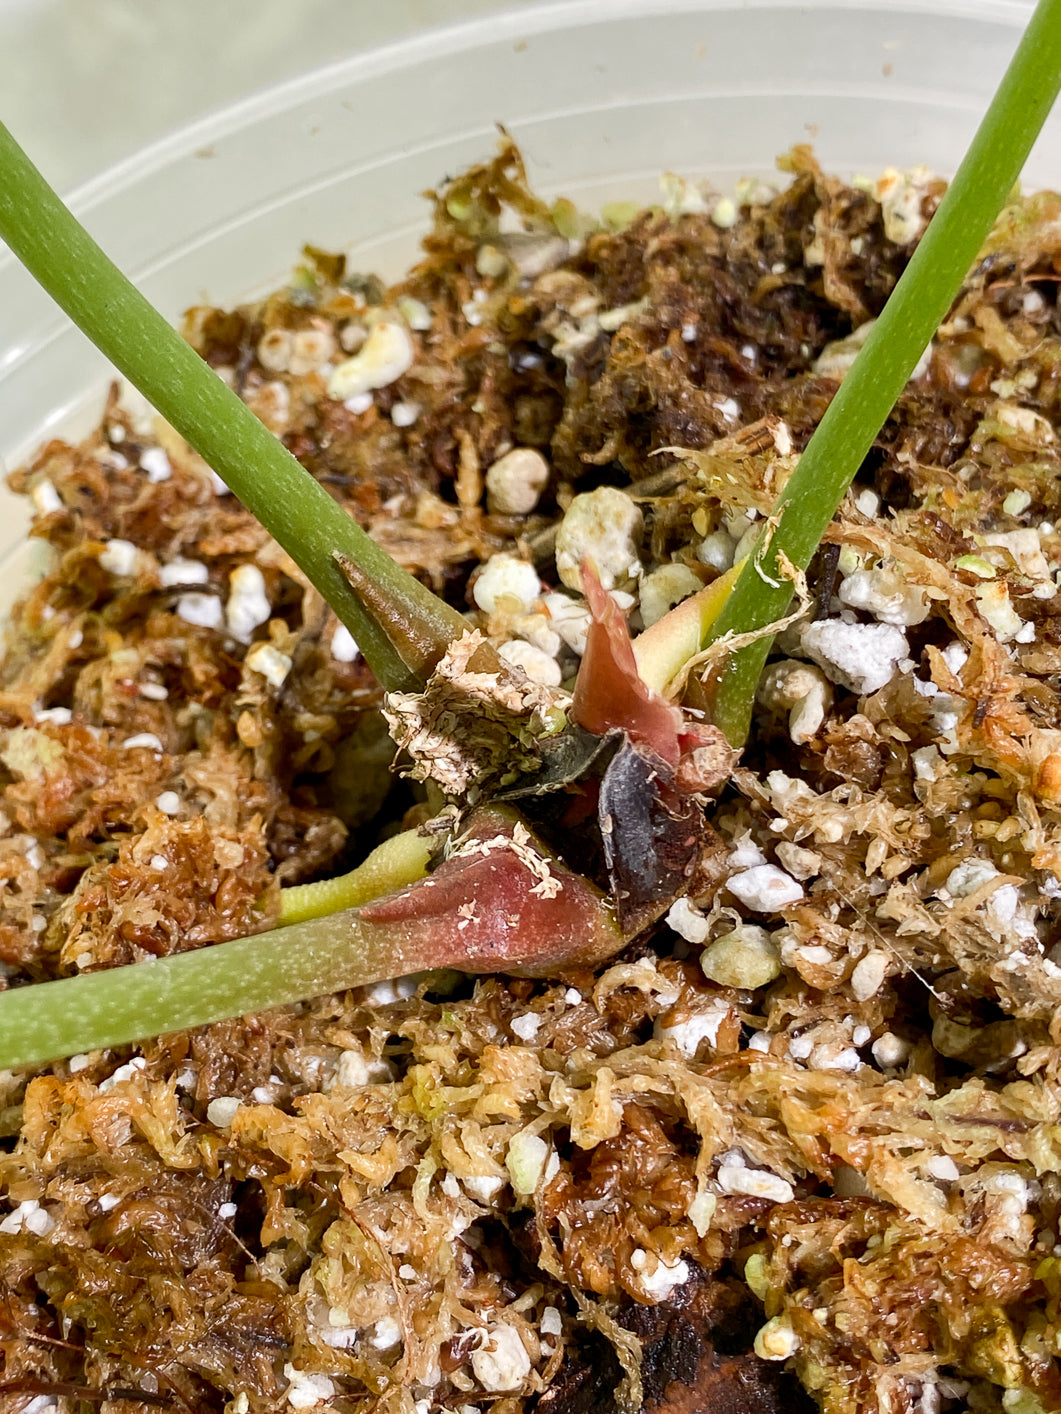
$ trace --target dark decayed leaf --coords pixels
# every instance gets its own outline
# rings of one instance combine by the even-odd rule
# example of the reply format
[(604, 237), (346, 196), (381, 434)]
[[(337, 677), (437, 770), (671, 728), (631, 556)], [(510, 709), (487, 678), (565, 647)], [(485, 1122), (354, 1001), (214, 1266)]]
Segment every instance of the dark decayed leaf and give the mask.
[(659, 757), (627, 740), (611, 761), (601, 783), (598, 816), (614, 902), (623, 933), (631, 937), (666, 912), (673, 901), (687, 893), (695, 874), (707, 826), (698, 802), (673, 788), (674, 772)]

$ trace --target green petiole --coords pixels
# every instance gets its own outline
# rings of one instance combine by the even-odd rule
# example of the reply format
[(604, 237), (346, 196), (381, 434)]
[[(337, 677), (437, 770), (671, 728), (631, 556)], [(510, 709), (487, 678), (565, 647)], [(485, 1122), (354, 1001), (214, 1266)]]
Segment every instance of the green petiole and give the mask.
[[(712, 625), (704, 646), (726, 635), (762, 630), (783, 617), (792, 599), (792, 583), (782, 572), (782, 554), (797, 569), (805, 571), (847, 489), (964, 280), (1019, 174), (1061, 87), (1061, 0), (1041, 0), (969, 149), (907, 267), (804, 452), (773, 512), (774, 531), (768, 527), (748, 559), (722, 612)], [(721, 672), (714, 705), (714, 720), (734, 746), (743, 744), (749, 729), (755, 692), (773, 638), (767, 635), (731, 655)]]
[(405, 662), (375, 618), (352, 589), (334, 556), (340, 552), (356, 563), (423, 640), (445, 644), (465, 630), (462, 617), (401, 568), (357, 525), (108, 259), (29, 160), (8, 130), (0, 123), (0, 237), (87, 336), (209, 464), (292, 557), (346, 625), (382, 685), (389, 690), (410, 689), (422, 676)]

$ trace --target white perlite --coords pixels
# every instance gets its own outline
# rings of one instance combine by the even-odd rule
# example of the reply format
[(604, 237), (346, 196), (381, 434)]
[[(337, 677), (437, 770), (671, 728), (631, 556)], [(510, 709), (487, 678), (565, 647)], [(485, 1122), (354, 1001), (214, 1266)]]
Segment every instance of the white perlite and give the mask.
[(125, 539), (115, 538), (107, 541), (104, 550), (99, 556), (99, 565), (107, 572), (117, 577), (129, 577), (135, 573), (141, 553), (133, 543)]
[(290, 1363), (284, 1365), (284, 1376), (290, 1382), (285, 1396), (291, 1408), (298, 1411), (311, 1409), (332, 1399), (336, 1393), (333, 1381), (327, 1376), (300, 1370)]
[(788, 725), (790, 738), (797, 745), (804, 744), (815, 736), (822, 726), (833, 699), (832, 687), (820, 667), (791, 659), (784, 659), (767, 667), (757, 693), (757, 698), (769, 711), (789, 711)]
[(167, 453), (160, 447), (153, 447), (145, 449), (141, 454), (139, 462), (140, 466), (145, 472), (150, 483), (157, 484), (170, 479), (172, 472), (172, 467)]
[(930, 611), (923, 588), (909, 583), (895, 570), (882, 568), (855, 571), (844, 579), (838, 590), (838, 598), (848, 607), (869, 613), (880, 622), (900, 628), (919, 625), (928, 618)]
[(642, 578), (639, 592), (642, 620), (646, 629), (658, 621), (674, 606), (704, 588), (703, 583), (688, 566), (680, 562), (674, 562), (663, 566)]
[(682, 1258), (669, 1265), (657, 1254), (649, 1254), (645, 1249), (635, 1248), (630, 1257), (630, 1265), (638, 1274), (643, 1293), (651, 1302), (658, 1303), (666, 1300), (675, 1289), (688, 1281), (691, 1272), (688, 1265)]
[(786, 1360), (799, 1349), (800, 1339), (792, 1327), (790, 1317), (786, 1314), (773, 1317), (760, 1329), (755, 1338), (754, 1345), (755, 1354), (766, 1360)]
[(526, 515), (534, 510), (549, 479), (550, 468), (541, 453), (531, 448), (515, 448), (498, 459), (488, 468), (485, 478), (489, 510), (496, 514)]
[(169, 587), (180, 585), (202, 584), (209, 581), (209, 568), (202, 562), (178, 557), (170, 562), (161, 566), (159, 572), (159, 580), (163, 587)]
[(491, 1392), (506, 1392), (518, 1389), (531, 1370), (531, 1362), (517, 1330), (511, 1325), (500, 1323), (486, 1330), (482, 1344), (471, 1354), (472, 1369), (476, 1379), (483, 1388)]
[(191, 593), (180, 596), (176, 607), (177, 616), (191, 625), (211, 629), (218, 629), (222, 626), (224, 619), (223, 609), (220, 600), (217, 596), (207, 594)]
[(639, 547), (643, 533), (643, 516), (635, 502), (623, 492), (614, 487), (601, 487), (594, 491), (576, 496), (567, 511), (557, 533), (556, 548), (557, 571), (562, 582), (572, 589), (581, 590), (581, 568), (583, 560), (588, 560), (595, 569), (605, 590), (626, 586), (638, 577), (641, 570)]
[(360, 655), (359, 646), (350, 631), (345, 624), (339, 623), (336, 628), (331, 639), (330, 649), (332, 657), (338, 662), (349, 663), (355, 662)]
[(487, 613), (503, 612), (527, 614), (533, 607), (541, 594), (541, 584), (534, 566), (510, 554), (496, 554), (487, 561), (474, 584), (473, 597), (478, 607)]
[(510, 1141), (505, 1161), (515, 1193), (521, 1196), (531, 1196), (537, 1189), (540, 1182), (548, 1183), (559, 1169), (559, 1160), (546, 1141), (537, 1135), (519, 1132)]
[(703, 953), (701, 963), (705, 976), (720, 985), (753, 990), (767, 985), (781, 973), (781, 961), (779, 951), (766, 930), (754, 925), (742, 925), (715, 940)]
[(804, 891), (800, 884), (783, 870), (772, 864), (762, 864), (733, 875), (728, 879), (726, 887), (752, 912), (768, 913), (780, 910), (803, 899)]
[(514, 639), (501, 644), (498, 650), (499, 657), (512, 666), (520, 669), (534, 682), (547, 687), (558, 687), (562, 679), (561, 671), (556, 659), (533, 644), (519, 639)]
[(791, 1184), (781, 1177), (767, 1170), (748, 1168), (741, 1155), (726, 1155), (717, 1173), (717, 1181), (722, 1191), (729, 1195), (746, 1195), (767, 1199), (774, 1202), (785, 1203), (793, 1201), (794, 1191)]
[(669, 927), (686, 941), (696, 945), (701, 945), (706, 942), (710, 932), (710, 923), (700, 911), (695, 908), (688, 898), (683, 897), (677, 900), (671, 907), (666, 916), (666, 921)]
[(879, 950), (872, 950), (864, 955), (855, 966), (851, 978), (852, 990), (857, 1000), (863, 1002), (876, 995), (884, 981), (890, 961), (888, 954)]
[(801, 631), (801, 645), (808, 656), (819, 665), (830, 680), (860, 695), (868, 695), (885, 686), (894, 676), (898, 662), (909, 656), (909, 644), (905, 634), (895, 626), (888, 624), (847, 623), (840, 619), (829, 619), (810, 624)]
[(292, 667), (292, 659), (269, 643), (258, 643), (251, 648), (245, 657), (245, 666), (262, 675), (275, 688), (281, 687)]
[(240, 641), (248, 642), (255, 629), (268, 620), (272, 611), (266, 591), (266, 582), (262, 571), (255, 565), (247, 563), (234, 568), (229, 575), (230, 592), (225, 611), (229, 631)]
[(207, 1108), (207, 1120), (218, 1128), (229, 1128), (240, 1106), (241, 1102), (237, 1096), (219, 1096), (210, 1101)]
[(328, 379), (328, 396), (336, 400), (343, 401), (392, 384), (410, 368), (414, 360), (415, 352), (412, 340), (405, 326), (395, 321), (381, 321), (373, 327), (359, 352), (336, 367)]

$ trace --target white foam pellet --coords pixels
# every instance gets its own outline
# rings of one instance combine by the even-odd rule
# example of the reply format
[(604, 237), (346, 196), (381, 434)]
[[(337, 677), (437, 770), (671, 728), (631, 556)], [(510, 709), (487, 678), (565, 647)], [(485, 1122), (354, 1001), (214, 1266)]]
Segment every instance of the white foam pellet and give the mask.
[(159, 701), (168, 700), (168, 691), (164, 685), (150, 681), (137, 684), (140, 696), (148, 700)]
[(471, 1364), (475, 1378), (484, 1389), (493, 1392), (513, 1391), (519, 1388), (531, 1370), (531, 1361), (517, 1330), (511, 1325), (500, 1323), (487, 1329), (482, 1343), (471, 1354)]
[(292, 659), (270, 643), (259, 643), (252, 646), (245, 658), (245, 666), (255, 672), (260, 674), (275, 688), (281, 687), (286, 679), (292, 667)]
[(272, 611), (266, 590), (265, 577), (258, 566), (250, 563), (235, 567), (229, 575), (230, 592), (225, 608), (225, 615), (228, 628), (234, 637), (244, 642), (249, 641), (255, 629), (268, 620)]
[(362, 1052), (357, 1050), (343, 1050), (338, 1058), (334, 1086), (345, 1088), (359, 1088), (369, 1083), (371, 1078), (368, 1063)]
[(267, 371), (277, 373), (288, 372), (292, 353), (293, 339), (289, 330), (275, 328), (267, 331), (259, 340), (256, 351), (258, 360)]
[(920, 165), (904, 172), (892, 167), (887, 168), (876, 181), (874, 193), (881, 206), (886, 238), (900, 245), (911, 244), (923, 231), (922, 201), (932, 177), (930, 168)]
[(398, 428), (406, 428), (415, 424), (421, 412), (421, 405), (413, 401), (401, 401), (394, 404), (391, 410), (391, 420), (393, 425)]
[(774, 912), (789, 906), (803, 899), (804, 891), (800, 884), (788, 874), (774, 865), (762, 864), (733, 875), (727, 881), (727, 888), (752, 912)]
[(229, 1220), (233, 1218), (237, 1215), (238, 1208), (236, 1203), (230, 1201), (221, 1204), (218, 1209), (218, 1217), (223, 1220)]
[(550, 471), (548, 463), (539, 451), (531, 448), (515, 448), (499, 458), (487, 469), (485, 480), (489, 509), (496, 514), (526, 515), (534, 510), (549, 479)]
[(169, 861), (166, 856), (159, 854), (154, 854), (150, 860), (150, 866), (152, 870), (159, 872), (166, 871), (169, 867)]
[(909, 656), (909, 643), (904, 633), (893, 625), (881, 623), (847, 623), (839, 619), (829, 619), (810, 624), (801, 631), (800, 638), (804, 651), (819, 665), (830, 680), (861, 695), (866, 695), (877, 691), (891, 681), (899, 661)]
[(623, 588), (637, 578), (641, 569), (639, 547), (643, 532), (643, 515), (629, 495), (614, 487), (603, 487), (575, 496), (556, 534), (556, 565), (561, 582), (576, 590), (581, 588), (581, 565), (587, 559), (595, 569), (605, 589)]
[(762, 1053), (767, 1053), (770, 1049), (770, 1034), (764, 1030), (753, 1034), (749, 1039), (747, 1049)]
[(565, 995), (565, 1002), (570, 1006), (576, 1006), (581, 1004), (583, 1000), (582, 993), (575, 988), (566, 988)]
[(207, 1118), (210, 1123), (218, 1128), (229, 1128), (241, 1104), (240, 1098), (232, 1096), (219, 1096), (210, 1101), (207, 1110)]
[(871, 1029), (865, 1025), (858, 1025), (853, 1029), (852, 1036), (852, 1041), (855, 1047), (861, 1047), (865, 1045), (870, 1041), (872, 1034)]
[(511, 554), (496, 554), (487, 561), (473, 587), (473, 597), (478, 607), (487, 613), (503, 612), (528, 614), (541, 595), (541, 584), (534, 566)]
[(688, 898), (682, 897), (672, 905), (666, 916), (667, 925), (681, 937), (694, 945), (701, 945), (706, 942), (710, 933), (710, 923), (700, 911), (695, 908)]
[(55, 1219), (44, 1209), (39, 1206), (25, 1215), (23, 1222), (23, 1227), (30, 1232), (37, 1236), (44, 1237), (56, 1227)]
[(121, 745), (126, 749), (136, 749), (140, 748), (149, 749), (158, 753), (162, 753), (164, 749), (161, 741), (155, 733), (144, 732), (127, 737)]
[(533, 644), (521, 639), (514, 639), (501, 644), (498, 650), (499, 656), (511, 666), (521, 669), (532, 681), (547, 687), (558, 687), (562, 680), (561, 669), (555, 658)]
[(31, 490), (31, 498), (35, 509), (39, 515), (44, 516), (63, 510), (63, 502), (53, 483), (49, 479), (45, 478), (36, 483)]
[(90, 1065), (90, 1059), (88, 1055), (84, 1053), (79, 1053), (69, 1058), (68, 1067), (71, 1074), (79, 1073)]
[(338, 365), (328, 379), (328, 396), (343, 402), (353, 396), (391, 385), (412, 366), (415, 355), (412, 339), (404, 325), (393, 321), (381, 321), (373, 326), (362, 348), (351, 358)]
[(125, 539), (115, 538), (107, 541), (104, 550), (99, 556), (99, 565), (109, 573), (119, 577), (128, 577), (135, 573), (140, 553), (133, 543)]
[(169, 790), (160, 793), (155, 802), (158, 809), (164, 814), (172, 816), (179, 814), (181, 805), (180, 798), (175, 791)]
[(417, 1269), (410, 1264), (406, 1263), (399, 1266), (398, 1273), (400, 1279), (404, 1281), (415, 1281), (418, 1276)]
[(373, 406), (374, 398), (373, 393), (365, 391), (355, 394), (344, 400), (343, 407), (353, 415), (359, 416), (366, 412)]
[(331, 639), (330, 649), (332, 657), (338, 662), (349, 663), (355, 662), (360, 655), (360, 649), (349, 629), (345, 625), (340, 623), (336, 628)]
[(220, 629), (224, 620), (224, 614), (220, 598), (214, 595), (191, 593), (181, 595), (176, 606), (177, 616), (191, 625), (211, 629)]
[(527, 1012), (512, 1019), (510, 1025), (514, 1034), (524, 1041), (529, 1043), (535, 1039), (539, 1030), (542, 1018), (536, 1013)]
[(156, 484), (169, 480), (172, 475), (172, 465), (166, 452), (160, 447), (153, 447), (145, 449), (141, 454), (139, 461), (140, 467), (146, 472), (149, 483)]

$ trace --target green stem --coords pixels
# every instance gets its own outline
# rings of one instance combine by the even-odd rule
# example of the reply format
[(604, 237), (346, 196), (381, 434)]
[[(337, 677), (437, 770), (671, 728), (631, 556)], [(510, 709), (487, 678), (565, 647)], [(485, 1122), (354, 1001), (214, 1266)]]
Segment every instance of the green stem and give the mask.
[[(792, 585), (778, 572), (780, 554), (805, 571), (848, 487), (953, 300), (1016, 181), (1061, 86), (1061, 0), (1041, 0), (968, 151), (899, 282), (808, 445), (775, 508), (776, 530), (766, 546), (765, 533), (747, 561), (727, 604), (712, 627), (709, 641), (765, 628), (785, 615), (792, 597)], [(732, 655), (721, 673), (713, 717), (733, 745), (740, 745), (747, 737), (756, 687), (773, 639), (766, 636)], [(763, 575), (779, 583), (772, 588)]]
[(279, 923), (284, 926), (359, 906), (371, 900), (396, 891), (424, 876), (439, 842), (411, 828), (391, 837), (372, 850), (360, 864), (344, 875), (282, 889)]
[(418, 970), (418, 957), (403, 958), (387, 930), (365, 927), (354, 914), (340, 913), (187, 953), (20, 988), (0, 994), (0, 1069), (34, 1065), (71, 1053), (127, 1044), (150, 1036), (182, 1030)]
[(344, 553), (384, 590), (393, 607), (410, 621), (424, 626), (424, 636), (447, 642), (464, 631), (464, 619), (399, 566), (343, 510), (117, 269), (57, 196), (6, 129), (0, 123), (0, 236), (56, 302), (209, 464), (292, 557), (347, 626), (382, 685), (389, 689), (411, 688), (418, 680), (350, 587), (333, 556)]

